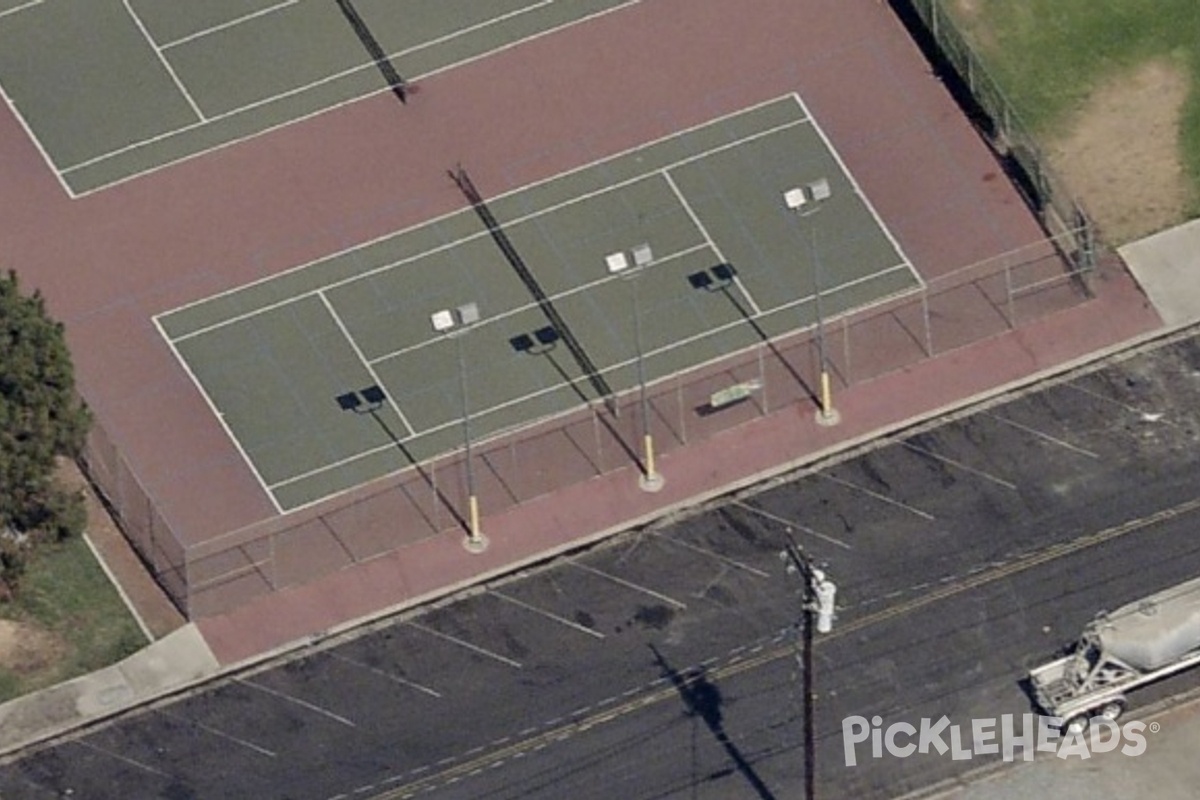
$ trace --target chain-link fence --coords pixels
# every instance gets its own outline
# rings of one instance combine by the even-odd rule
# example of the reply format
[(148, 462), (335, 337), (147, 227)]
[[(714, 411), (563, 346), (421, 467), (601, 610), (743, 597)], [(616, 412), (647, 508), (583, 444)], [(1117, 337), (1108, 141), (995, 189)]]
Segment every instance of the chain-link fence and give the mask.
[(98, 419), (91, 429), (80, 464), (119, 526), (151, 573), (179, 607), (185, 610), (188, 591), (185, 549), (162, 515), (152, 496), (145, 488)]
[[(1086, 300), (1092, 257), (1091, 223), (1044, 166), (1044, 160), (1002, 94), (934, 0), (912, 0), (947, 57), (987, 114), (985, 129), (1049, 234), (1038, 242), (927, 281), (916, 290), (782, 336), (770, 337), (747, 316), (745, 326), (755, 344), (740, 352), (654, 382), (647, 387), (647, 406), (657, 451), (666, 454), (783, 409), (816, 405), (819, 389), (819, 351), (823, 349), (836, 392), (998, 334)], [(435, 535), (463, 536), (467, 491), (462, 453), (449, 453), (308, 507), (185, 548), (102, 424), (98, 423), (89, 440), (83, 463), (142, 559), (181, 609), (192, 618), (223, 612), (251, 600), (393, 552)], [(485, 517), (639, 463), (643, 417), (637, 389), (620, 395), (615, 413), (602, 403), (584, 405), (584, 387), (577, 410), (492, 436), (474, 446), (478, 498)], [(585, 141), (564, 142), (483, 173), (490, 190), (498, 194), (659, 136), (668, 136), (738, 108), (763, 83), (793, 88), (810, 65), (794, 64), (774, 75), (756, 75), (753, 85), (720, 87), (644, 119), (622, 118), (620, 126), (595, 129)], [(372, 217), (347, 221), (340, 230), (311, 233), (312, 239), (280, 246), (263, 254), (263, 271), (303, 262), (309, 251), (339, 250), (434, 213), (426, 201), (404, 200)], [(831, 295), (827, 309), (847, 306)]]
[(944, 0), (895, 0), (898, 6), (909, 9), (918, 17), (936, 51), (934, 55), (937, 68), (958, 82), (956, 88), (966, 91), (969, 115), (995, 148), (1009, 175), (1045, 228), (1053, 237), (1084, 287), (1095, 264), (1095, 232), (1089, 217), (1050, 168), (1041, 148), (1002, 89), (946, 10)]
[[(190, 548), (186, 554), (185, 605), (190, 615), (201, 616), (231, 609), (254, 597), (300, 584), (438, 535), (464, 536), (467, 493), (461, 452), (418, 464), (400, 475), (382, 479), (352, 493)], [(999, 334), (1087, 300), (1076, 269), (1063, 263), (1063, 240), (1079, 236), (1074, 230), (939, 277), (910, 293), (821, 323), (824, 345), (836, 392)], [(816, 327), (775, 338), (765, 338), (747, 350), (647, 386), (650, 426), (658, 452), (665, 454), (785, 408), (816, 404), (819, 369)], [(485, 517), (619, 469), (636, 467), (641, 457), (642, 416), (638, 391), (622, 394), (616, 415), (600, 403), (474, 444), (477, 491)], [(155, 529), (141, 521), (136, 537), (164, 554), (168, 549), (153, 537)], [(179, 562), (160, 558), (174, 576)]]

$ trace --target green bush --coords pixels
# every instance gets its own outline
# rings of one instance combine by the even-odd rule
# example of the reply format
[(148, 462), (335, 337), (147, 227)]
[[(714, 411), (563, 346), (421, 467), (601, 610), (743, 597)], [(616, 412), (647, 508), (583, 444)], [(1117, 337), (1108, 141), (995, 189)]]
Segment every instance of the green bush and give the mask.
[[(53, 480), (58, 457), (79, 455), (91, 421), (89, 413), (76, 394), (72, 364), (61, 324), (49, 318), (41, 294), (22, 295), (15, 271), (0, 277), (0, 527), (30, 535), (34, 545), (39, 539), (62, 540), (82, 531), (87, 523), (83, 496), (59, 488)], [(14, 590), (29, 554), (29, 545), (7, 537), (4, 551), (0, 553), (0, 570), (10, 591)]]

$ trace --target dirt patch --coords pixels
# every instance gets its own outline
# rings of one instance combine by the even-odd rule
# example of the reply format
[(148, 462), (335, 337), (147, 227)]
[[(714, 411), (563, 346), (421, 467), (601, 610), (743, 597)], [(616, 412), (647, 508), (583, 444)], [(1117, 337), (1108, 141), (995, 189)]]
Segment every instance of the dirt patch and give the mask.
[(7, 620), (0, 620), (0, 666), (20, 674), (26, 674), (46, 669), (54, 665), (63, 657), (67, 649), (65, 643), (54, 634), (29, 624)]
[(1122, 244), (1175, 224), (1183, 218), (1190, 188), (1184, 173), (1179, 144), (1181, 110), (1189, 90), (1189, 75), (1168, 61), (1159, 60), (1145, 64), (1099, 87), (1064, 127), (1062, 135), (1048, 139), (1047, 150), (1053, 167), (1098, 223), (1103, 239), (1113, 245)]

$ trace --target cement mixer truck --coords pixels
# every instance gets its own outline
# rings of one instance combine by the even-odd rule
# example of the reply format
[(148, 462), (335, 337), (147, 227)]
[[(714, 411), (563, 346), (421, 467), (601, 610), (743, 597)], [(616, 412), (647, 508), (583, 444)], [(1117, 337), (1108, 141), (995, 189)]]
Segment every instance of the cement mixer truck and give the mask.
[(1114, 721), (1123, 713), (1127, 703), (1126, 695), (1134, 689), (1200, 663), (1200, 577), (1119, 608), (1113, 612), (1100, 614), (1085, 630), (1070, 654), (1032, 670), (1028, 678), (1035, 700), (1046, 714), (1063, 719), (1063, 732), (1079, 733), (1086, 729), (1092, 716), (1100, 715)]

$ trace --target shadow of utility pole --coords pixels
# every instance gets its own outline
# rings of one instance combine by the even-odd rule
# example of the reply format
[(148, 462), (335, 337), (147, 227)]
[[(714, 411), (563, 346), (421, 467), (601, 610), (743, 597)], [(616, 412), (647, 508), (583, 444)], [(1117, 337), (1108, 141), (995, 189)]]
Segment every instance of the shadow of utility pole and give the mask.
[(688, 675), (676, 671), (651, 643), (650, 648), (665, 677), (669, 679), (681, 697), (690, 716), (700, 718), (729, 756), (738, 772), (742, 775), (762, 800), (776, 800), (776, 797), (757, 774), (752, 765), (744, 757), (735, 743), (730, 738), (723, 727), (722, 700), (720, 690), (715, 683), (709, 680), (704, 669)]

